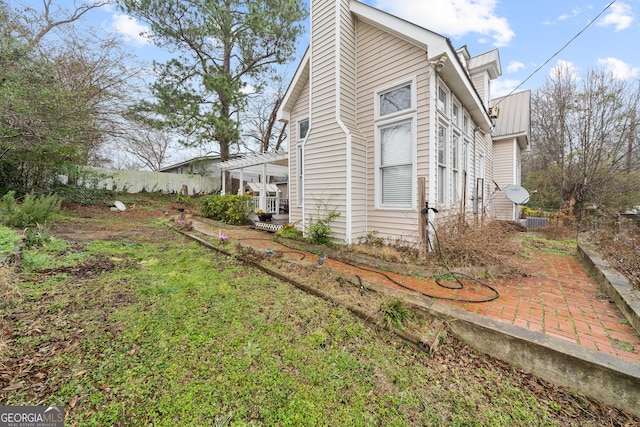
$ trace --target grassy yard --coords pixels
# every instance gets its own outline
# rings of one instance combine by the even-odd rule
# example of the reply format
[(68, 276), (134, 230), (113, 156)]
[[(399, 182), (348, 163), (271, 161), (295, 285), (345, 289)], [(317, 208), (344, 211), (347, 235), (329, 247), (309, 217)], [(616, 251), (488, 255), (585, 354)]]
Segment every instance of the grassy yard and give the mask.
[(433, 356), (411, 349), (385, 332), (356, 318), (345, 309), (302, 292), (263, 273), (190, 242), (156, 221), (138, 221), (133, 230), (119, 230), (119, 221), (110, 217), (83, 218), (73, 215), (63, 220), (61, 228), (111, 230), (110, 237), (80, 241), (54, 239), (24, 253), (22, 269), (18, 274), (4, 267), (0, 272), (0, 405), (64, 405), (67, 413), (66, 425), (269, 426), (374, 426), (455, 425), (462, 426), (601, 425), (623, 416), (611, 408), (599, 408), (588, 401), (477, 353), (449, 337)]

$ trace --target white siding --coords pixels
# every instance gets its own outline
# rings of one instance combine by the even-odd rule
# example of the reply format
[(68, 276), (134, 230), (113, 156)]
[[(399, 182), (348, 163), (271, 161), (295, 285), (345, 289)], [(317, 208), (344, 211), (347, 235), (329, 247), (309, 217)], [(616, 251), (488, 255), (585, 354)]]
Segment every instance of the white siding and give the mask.
[(377, 231), (380, 237), (386, 237), (392, 239), (402, 239), (414, 242), (418, 241), (418, 211), (376, 210), (374, 205), (375, 199), (374, 177), (375, 172), (374, 97), (375, 91), (387, 85), (395, 83), (405, 78), (415, 77), (417, 84), (417, 107), (418, 111), (417, 124), (417, 175), (428, 178), (428, 132), (429, 126), (428, 103), (428, 92), (429, 76), (425, 51), (407, 43), (400, 39), (363, 22), (358, 21), (357, 26), (358, 60), (357, 65), (358, 92), (357, 96), (358, 118), (358, 126), (364, 135), (367, 142), (367, 187), (366, 191), (368, 223), (367, 232)]
[(289, 124), (289, 136), (290, 140), (289, 159), (290, 172), (289, 181), (289, 193), (290, 223), (302, 223), (302, 207), (297, 198), (298, 194), (297, 172), (298, 168), (298, 153), (297, 146), (303, 142), (298, 139), (298, 122), (309, 117), (309, 85), (308, 79), (296, 100), (290, 114), (291, 120)]
[[(494, 178), (496, 182), (502, 190), (508, 185), (513, 184), (520, 184), (515, 179), (514, 149), (516, 150), (517, 143), (514, 138), (494, 143), (495, 157), (495, 167), (496, 173)], [(495, 213), (496, 219), (505, 220), (514, 220), (514, 204), (506, 198), (503, 191), (499, 191), (494, 199)]]

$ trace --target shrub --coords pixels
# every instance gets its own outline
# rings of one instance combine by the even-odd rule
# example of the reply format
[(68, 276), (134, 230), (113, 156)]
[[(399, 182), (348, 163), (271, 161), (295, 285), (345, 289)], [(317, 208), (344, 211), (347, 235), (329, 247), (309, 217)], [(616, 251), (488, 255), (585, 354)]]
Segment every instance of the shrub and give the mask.
[(0, 256), (13, 253), (15, 245), (21, 238), (11, 229), (6, 227), (0, 226)]
[(16, 192), (11, 191), (4, 195), (0, 206), (4, 212), (0, 215), (3, 222), (10, 227), (25, 227), (34, 226), (40, 223), (45, 223), (60, 210), (60, 200), (56, 195), (36, 196), (29, 194), (25, 195), (22, 204), (18, 204), (14, 197)]
[(324, 244), (329, 242), (328, 238), (332, 232), (330, 225), (331, 221), (340, 216), (339, 212), (333, 210), (323, 214), (318, 214), (318, 217), (311, 216), (307, 230), (307, 235), (308, 239), (311, 243)]
[(276, 235), (277, 236), (285, 238), (294, 239), (300, 239), (302, 236), (302, 232), (296, 228), (295, 228), (294, 224), (288, 223), (275, 233)]
[(252, 200), (251, 196), (237, 195), (212, 195), (203, 197), (201, 211), (202, 216), (229, 224), (236, 225), (244, 224), (249, 222), (249, 204)]
[(382, 304), (380, 309), (385, 323), (388, 328), (394, 326), (400, 329), (408, 322), (413, 319), (413, 315), (411, 311), (401, 299), (393, 299)]
[(45, 225), (37, 224), (36, 223), (35, 227), (29, 227), (25, 229), (25, 243), (27, 247), (32, 247), (43, 246), (44, 244), (53, 240), (53, 238), (50, 234), (50, 228)]
[(612, 265), (616, 269), (628, 278), (629, 280), (636, 289), (640, 290), (640, 227), (629, 220), (622, 220), (612, 215), (608, 221), (603, 221), (593, 235), (593, 240), (601, 253)]
[[(110, 178), (109, 174), (102, 173), (86, 168), (79, 168), (75, 167), (65, 171), (69, 177), (69, 183), (59, 183), (51, 189), (61, 198), (63, 202), (84, 206), (91, 206), (100, 204), (109, 199), (112, 199), (117, 194), (115, 183), (111, 189), (106, 188), (104, 184), (100, 185), (102, 180)], [(125, 188), (122, 192), (126, 192)]]

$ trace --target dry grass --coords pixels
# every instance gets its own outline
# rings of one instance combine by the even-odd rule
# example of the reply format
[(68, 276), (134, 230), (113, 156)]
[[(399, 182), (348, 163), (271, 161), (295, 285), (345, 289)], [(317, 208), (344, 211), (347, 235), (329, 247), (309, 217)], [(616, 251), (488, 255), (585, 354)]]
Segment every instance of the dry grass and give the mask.
[(522, 229), (518, 225), (513, 223), (493, 220), (474, 223), (463, 221), (456, 217), (440, 221), (436, 225), (436, 236), (434, 244), (434, 248), (440, 259), (451, 266), (462, 267), (479, 267), (489, 271), (494, 275), (502, 276), (515, 274), (519, 275), (523, 273), (522, 264), (523, 260), (520, 241), (514, 235)]
[(599, 248), (602, 255), (620, 272), (627, 277), (636, 289), (640, 289), (640, 227), (634, 224), (630, 221), (623, 225), (613, 220), (611, 224), (601, 224), (593, 234), (593, 239)]
[(15, 275), (14, 271), (10, 267), (4, 266), (0, 266), (0, 298), (4, 304), (8, 304), (22, 296), (18, 288), (15, 284)]
[(577, 230), (575, 225), (571, 225), (563, 224), (557, 221), (555, 221), (549, 225), (536, 230), (535, 229), (536, 233), (547, 239), (554, 240), (568, 240), (575, 239), (577, 234)]

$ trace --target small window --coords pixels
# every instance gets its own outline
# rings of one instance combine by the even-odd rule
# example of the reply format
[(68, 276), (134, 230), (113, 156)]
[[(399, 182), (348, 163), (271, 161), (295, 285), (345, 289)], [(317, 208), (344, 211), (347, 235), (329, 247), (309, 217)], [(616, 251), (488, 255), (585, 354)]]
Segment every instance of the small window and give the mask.
[(305, 139), (309, 130), (309, 119), (305, 119), (298, 122), (298, 140), (301, 141)]
[(455, 126), (459, 126), (460, 124), (459, 117), (460, 111), (460, 107), (455, 103), (453, 103), (452, 108), (452, 121)]
[(437, 188), (437, 197), (438, 203), (445, 204), (447, 191), (446, 190), (448, 162), (447, 159), (447, 148), (446, 144), (447, 138), (447, 129), (445, 125), (439, 123), (438, 128), (438, 165)]
[(469, 133), (469, 125), (470, 119), (469, 121), (469, 116), (465, 114), (463, 117), (463, 133), (466, 135), (470, 134)]
[(452, 197), (454, 202), (456, 202), (460, 199), (459, 184), (460, 177), (459, 170), (459, 135), (454, 134), (452, 140), (452, 144), (451, 148), (452, 152)]
[(402, 111), (412, 109), (411, 83), (380, 94), (379, 95), (380, 116), (384, 116)]
[(446, 115), (447, 114), (448, 102), (448, 95), (447, 91), (440, 86), (439, 85), (438, 92), (438, 103), (437, 105), (439, 110)]

